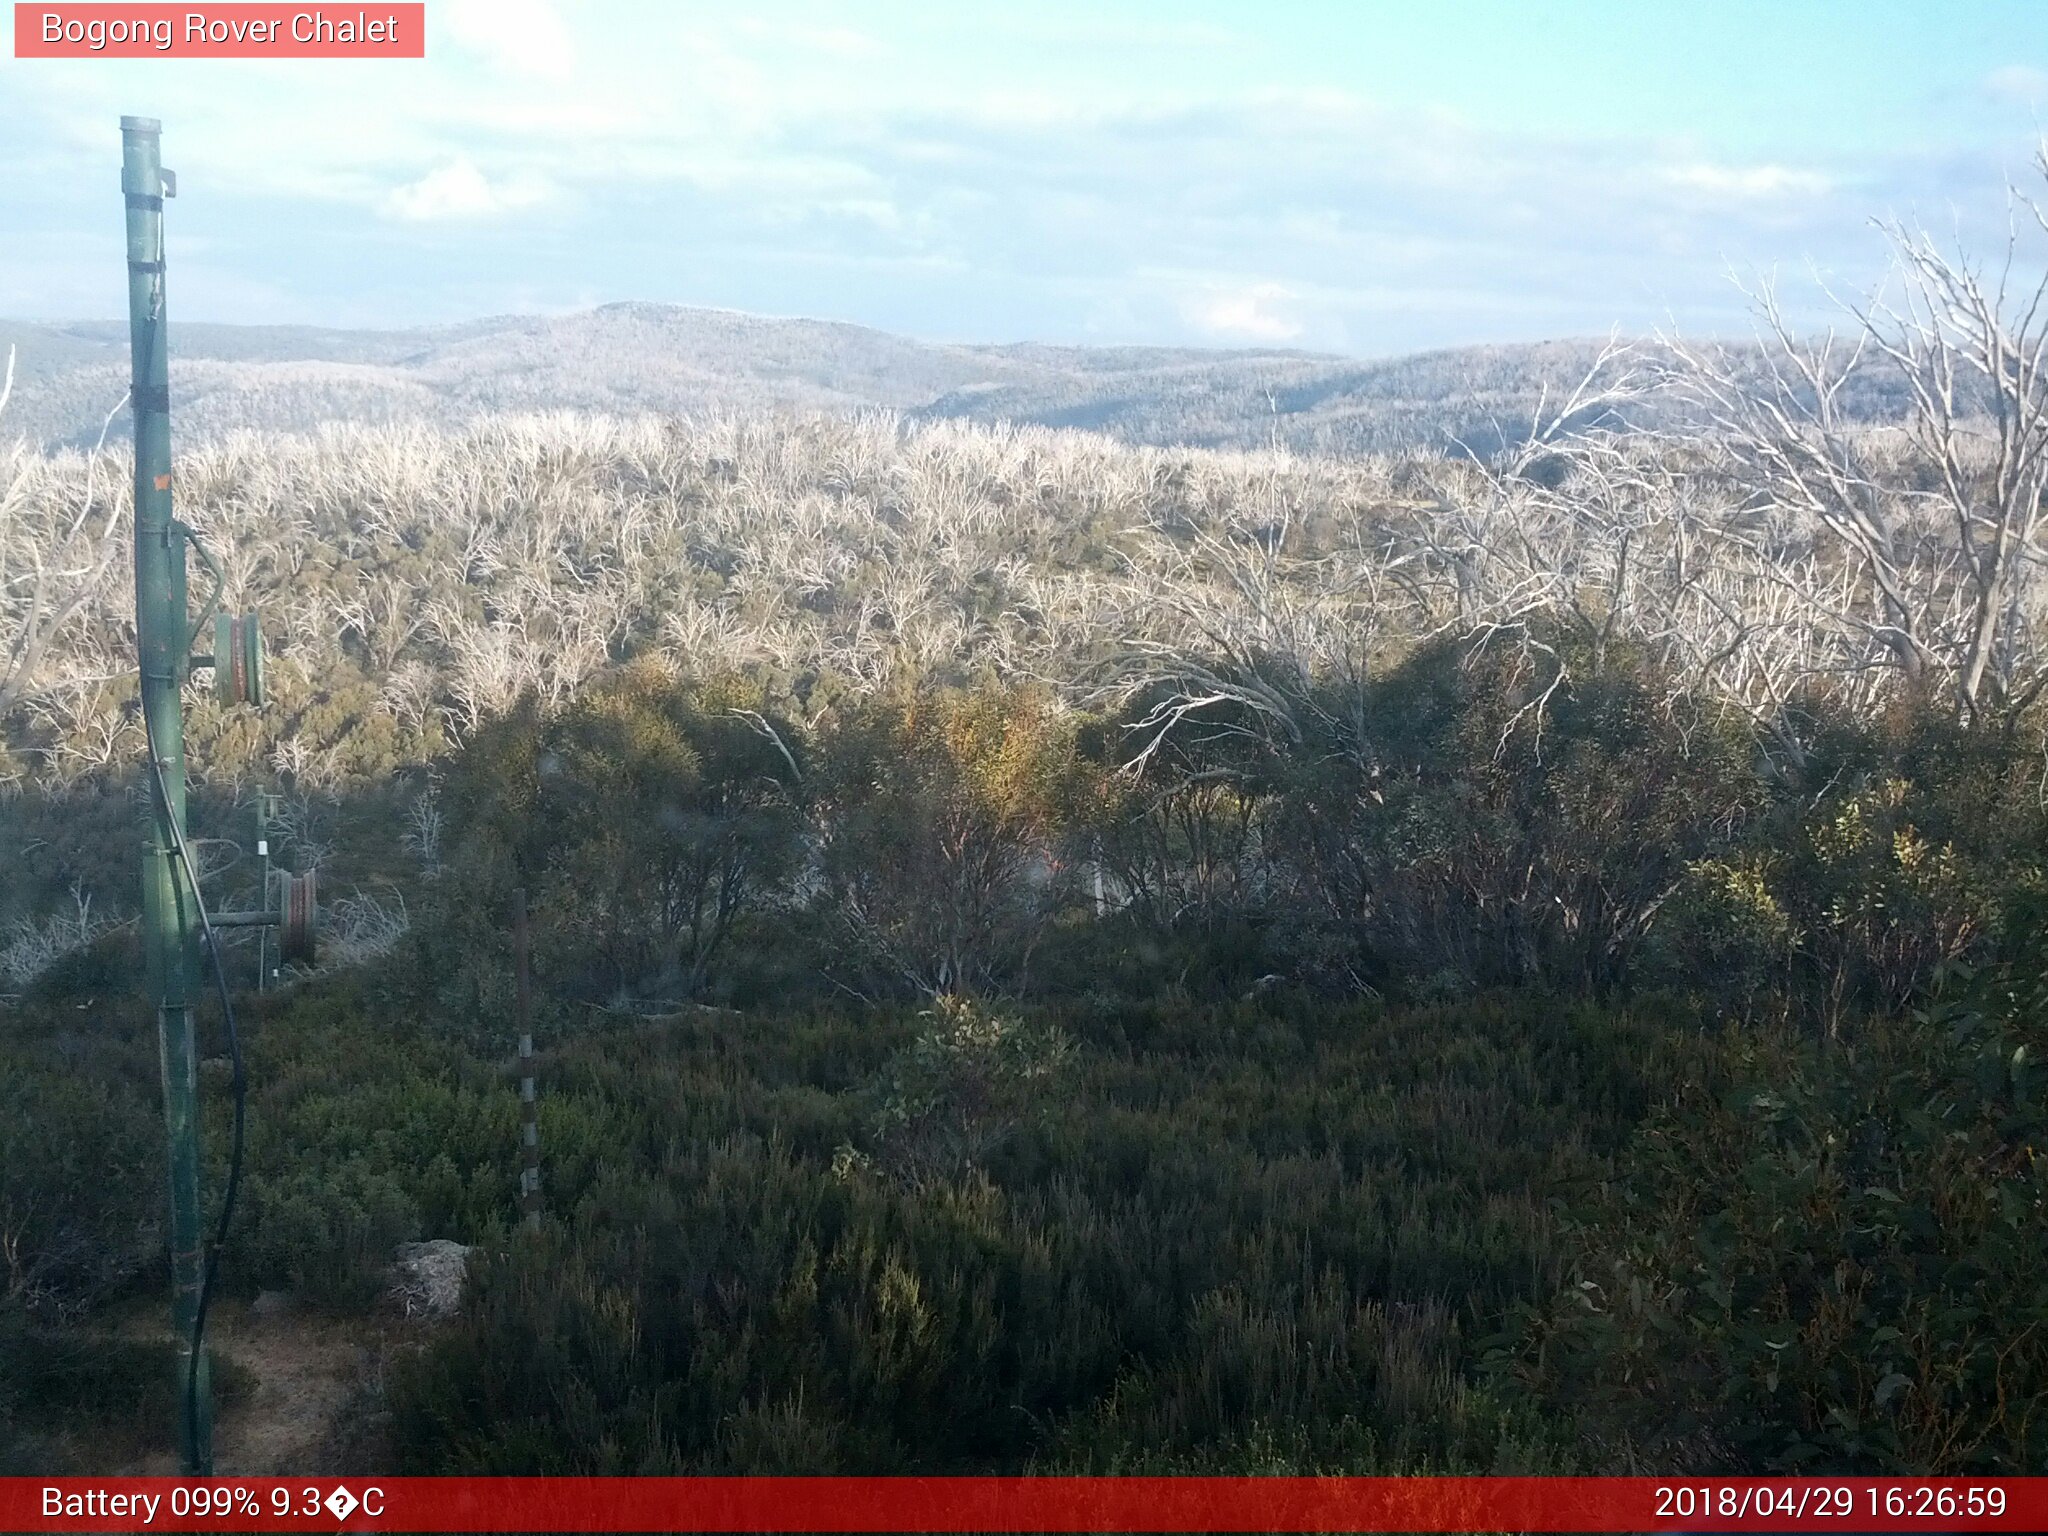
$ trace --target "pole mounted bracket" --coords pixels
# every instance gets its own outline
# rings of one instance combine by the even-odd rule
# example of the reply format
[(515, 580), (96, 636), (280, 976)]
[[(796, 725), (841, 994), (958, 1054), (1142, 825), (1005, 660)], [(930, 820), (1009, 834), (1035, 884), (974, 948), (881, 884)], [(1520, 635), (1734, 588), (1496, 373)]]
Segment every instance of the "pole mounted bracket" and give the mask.
[[(173, 531), (200, 560), (212, 577), (212, 585), (207, 598), (185, 641), (188, 649), (195, 644), (212, 619), (222, 611), (222, 600), (226, 584), (225, 574), (195, 530), (181, 520), (173, 518), (171, 525)], [(194, 664), (202, 664), (198, 658), (194, 658)]]
[(222, 599), (226, 584), (224, 572), (195, 531), (181, 521), (173, 520), (173, 529), (199, 558), (212, 576), (212, 588), (187, 640), (188, 648), (195, 644), (210, 619), (213, 627), (214, 648), (210, 656), (192, 656), (191, 665), (214, 667), (216, 696), (223, 705), (246, 704), (260, 707), (266, 702), (261, 627), (256, 614), (230, 615), (223, 610)]

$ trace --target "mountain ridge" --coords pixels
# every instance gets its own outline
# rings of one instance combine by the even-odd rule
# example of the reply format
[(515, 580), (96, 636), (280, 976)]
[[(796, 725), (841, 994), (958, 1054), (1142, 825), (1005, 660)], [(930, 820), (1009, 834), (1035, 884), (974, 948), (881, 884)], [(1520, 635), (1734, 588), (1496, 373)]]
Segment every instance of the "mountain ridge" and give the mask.
[[(172, 377), (180, 436), (192, 442), (240, 431), (307, 431), (328, 422), (424, 421), (451, 427), (484, 412), (556, 409), (695, 414), (726, 409), (893, 410), (908, 417), (1006, 421), (1097, 431), (1138, 444), (1222, 448), (1284, 445), (1314, 452), (1394, 452), (1496, 443), (1546, 395), (1554, 401), (1580, 379), (1606, 342), (1592, 338), (1454, 348), (1379, 360), (1295, 349), (932, 342), (841, 321), (625, 301), (559, 315), (505, 315), (430, 327), (381, 329), (172, 322)], [(0, 435), (53, 445), (90, 445), (125, 388), (128, 362), (125, 321), (0, 322), (0, 346), (18, 349), (20, 377)]]

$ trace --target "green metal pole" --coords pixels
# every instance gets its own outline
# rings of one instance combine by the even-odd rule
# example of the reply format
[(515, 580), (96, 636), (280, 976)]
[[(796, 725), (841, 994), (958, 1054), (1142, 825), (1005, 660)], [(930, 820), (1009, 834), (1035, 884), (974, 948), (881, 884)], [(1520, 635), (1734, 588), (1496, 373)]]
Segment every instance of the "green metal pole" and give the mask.
[[(143, 848), (143, 930), (149, 987), (157, 1001), (161, 1070), (168, 1140), (173, 1331), (181, 1344), (177, 1380), (183, 1468), (187, 1474), (210, 1475), (212, 1467), (210, 1374), (204, 1357), (191, 1361), (192, 1335), (204, 1273), (197, 1101), (197, 1056), (189, 992), (197, 955), (197, 920), (185, 872), (178, 869), (173, 821), (183, 826), (186, 778), (180, 691), (189, 665), (185, 540), (172, 515), (162, 202), (167, 180), (161, 168), (158, 121), (123, 116), (123, 189), (125, 194), (131, 330), (136, 610), (140, 679), (150, 751), (163, 780), (164, 796), (152, 792)], [(187, 1383), (196, 1368), (197, 1392), (188, 1396)]]

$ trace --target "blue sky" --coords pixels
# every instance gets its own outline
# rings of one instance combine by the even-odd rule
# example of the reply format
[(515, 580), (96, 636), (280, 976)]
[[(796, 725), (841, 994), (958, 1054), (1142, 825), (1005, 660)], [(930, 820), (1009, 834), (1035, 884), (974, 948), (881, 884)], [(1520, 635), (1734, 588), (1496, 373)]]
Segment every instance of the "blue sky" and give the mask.
[(1675, 326), (1694, 334), (1742, 329), (1743, 306), (1728, 273), (1778, 269), (1799, 304), (1811, 271), (1848, 290), (1879, 280), (1885, 252), (1873, 215), (1916, 217), (1980, 250), (2003, 238), (2005, 182), (2027, 180), (2048, 112), (2048, 3), (1873, 0), (1348, 3), (694, 4), (588, 0), (429, 0), (425, 61), (39, 61), (0, 57), (0, 314), (52, 320), (121, 313), (117, 117), (159, 115), (182, 194), (171, 210), (172, 313), (194, 319), (391, 326), (641, 299), (843, 319), (934, 339), (1281, 345), (1380, 355), (1440, 346)]

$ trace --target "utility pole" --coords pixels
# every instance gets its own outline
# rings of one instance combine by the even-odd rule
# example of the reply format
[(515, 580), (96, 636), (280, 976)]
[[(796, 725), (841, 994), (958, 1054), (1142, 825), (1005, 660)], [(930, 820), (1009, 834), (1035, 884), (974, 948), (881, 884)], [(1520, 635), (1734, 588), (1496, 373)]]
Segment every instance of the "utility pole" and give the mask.
[[(268, 900), (272, 886), (272, 861), (270, 838), (279, 816), (281, 795), (258, 790), (256, 810), (257, 841), (256, 850), (261, 863), (259, 888)], [(259, 993), (265, 991), (273, 979), (269, 954), (269, 929), (267, 925), (258, 929), (258, 951), (256, 988)]]
[(530, 966), (530, 944), (527, 897), (523, 887), (514, 892), (512, 902), (516, 1022), (521, 1070), (522, 1130), (521, 1207), (525, 1223), (530, 1230), (538, 1230), (542, 1215), (541, 1197), (536, 1079), (534, 1074)]
[[(182, 1468), (187, 1475), (212, 1474), (212, 1405), (203, 1327), (211, 1276), (203, 1223), (198, 1125), (197, 1052), (191, 996), (204, 937), (223, 926), (279, 927), (283, 960), (311, 960), (317, 914), (314, 871), (265, 887), (270, 910), (209, 914), (204, 909), (187, 837), (182, 688), (194, 665), (213, 667), (217, 695), (228, 704), (263, 702), (262, 647), (256, 618), (221, 611), (224, 579), (218, 565), (172, 512), (163, 201), (176, 193), (175, 177), (161, 167), (158, 120), (121, 118), (131, 333), (131, 408), (134, 426), (134, 555), (139, 682), (148, 757), (149, 814), (142, 845), (142, 931), (148, 987), (156, 1006), (167, 1136), (173, 1329), (180, 1346), (178, 1393)], [(211, 955), (236, 1066), (235, 1152), (221, 1218), (224, 1234), (241, 1141), (241, 1065), (218, 948)], [(213, 578), (212, 597), (196, 622), (188, 611), (187, 550), (197, 553)], [(212, 619), (214, 653), (195, 657), (190, 648)]]
[(159, 122), (126, 116), (121, 120), (131, 331), (136, 608), (140, 679), (148, 748), (161, 793), (153, 793), (143, 857), (143, 935), (148, 983), (156, 999), (168, 1147), (173, 1330), (181, 1345), (180, 1392), (181, 1446), (186, 1474), (210, 1475), (212, 1462), (210, 1371), (195, 1327), (204, 1273), (197, 1106), (197, 1055), (189, 993), (197, 958), (196, 890), (176, 864), (186, 804), (181, 691), (188, 667), (186, 542), (172, 515), (162, 206), (176, 183), (161, 170)]

